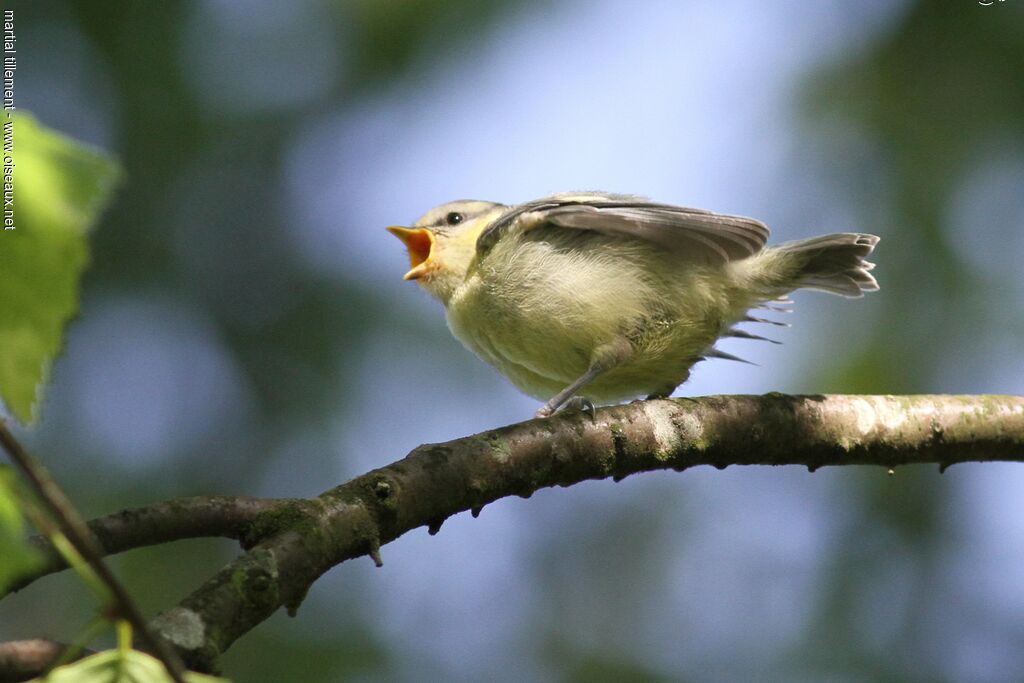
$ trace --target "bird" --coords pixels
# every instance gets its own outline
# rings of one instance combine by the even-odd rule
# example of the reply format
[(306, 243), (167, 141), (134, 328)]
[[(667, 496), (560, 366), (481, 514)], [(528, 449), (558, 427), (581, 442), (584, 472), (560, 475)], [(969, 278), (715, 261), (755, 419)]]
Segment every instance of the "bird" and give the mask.
[(461, 199), (434, 207), (409, 226), (391, 226), (386, 229), (403, 242), (411, 265), (403, 279), (414, 281), (444, 306), (449, 329), (465, 346), (504, 375), (521, 391), (544, 402), (534, 416), (542, 419), (570, 406), (593, 412), (595, 406), (641, 397), (666, 398), (688, 379), (693, 365), (708, 358), (743, 359), (715, 348), (721, 337), (766, 339), (735, 327), (744, 322), (782, 323), (750, 314), (759, 307), (778, 311), (792, 291), (803, 287), (854, 299), (879, 288), (867, 258), (880, 237), (858, 232), (836, 233), (768, 246), (769, 227), (755, 219), (649, 201), (643, 197), (599, 192), (563, 193), (515, 205)]

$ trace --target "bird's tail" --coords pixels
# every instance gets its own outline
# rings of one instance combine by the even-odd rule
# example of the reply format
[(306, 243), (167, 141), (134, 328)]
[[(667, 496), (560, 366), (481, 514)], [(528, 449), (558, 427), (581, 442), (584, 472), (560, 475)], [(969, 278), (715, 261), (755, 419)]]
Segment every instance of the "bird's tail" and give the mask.
[(818, 237), (784, 243), (777, 246), (778, 252), (792, 262), (796, 269), (795, 280), (796, 287), (815, 289), (851, 298), (862, 297), (864, 292), (879, 290), (879, 285), (869, 271), (876, 265), (865, 260), (880, 239), (875, 235), (859, 233), (837, 233)]

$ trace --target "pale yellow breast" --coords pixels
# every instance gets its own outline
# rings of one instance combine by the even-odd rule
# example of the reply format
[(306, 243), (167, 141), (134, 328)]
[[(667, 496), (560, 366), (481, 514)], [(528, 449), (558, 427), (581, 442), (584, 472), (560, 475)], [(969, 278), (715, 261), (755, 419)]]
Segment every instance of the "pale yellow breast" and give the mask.
[(525, 393), (545, 400), (587, 371), (594, 348), (618, 336), (646, 330), (636, 356), (580, 393), (598, 401), (611, 401), (661, 390), (667, 382), (684, 379), (690, 360), (713, 341), (734, 307), (724, 292), (726, 273), (697, 273), (690, 267), (664, 260), (643, 244), (625, 243), (587, 234), (570, 233), (564, 238), (503, 240), (472, 270), (447, 303), (448, 322), (453, 334), (480, 357), (497, 368)]

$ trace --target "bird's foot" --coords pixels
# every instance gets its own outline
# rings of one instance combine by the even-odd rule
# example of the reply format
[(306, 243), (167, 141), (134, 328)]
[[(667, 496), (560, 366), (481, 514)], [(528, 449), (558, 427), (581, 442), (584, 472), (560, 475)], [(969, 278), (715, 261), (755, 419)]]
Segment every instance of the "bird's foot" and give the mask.
[(560, 405), (554, 405), (550, 402), (546, 404), (536, 411), (535, 418), (544, 418), (549, 417), (556, 412), (578, 412), (589, 413), (592, 419), (596, 419), (596, 406), (590, 399), (580, 396), (574, 396)]
[(589, 413), (592, 418), (596, 418), (596, 406), (590, 399), (580, 396), (576, 396), (565, 403), (561, 410), (567, 412), (578, 412)]

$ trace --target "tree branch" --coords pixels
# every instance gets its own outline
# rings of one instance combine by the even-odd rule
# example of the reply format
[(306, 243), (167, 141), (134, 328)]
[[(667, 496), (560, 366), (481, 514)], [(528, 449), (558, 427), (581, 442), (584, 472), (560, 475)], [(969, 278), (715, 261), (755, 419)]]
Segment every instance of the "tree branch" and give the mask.
[(424, 524), (435, 534), (447, 517), (514, 494), (527, 498), (537, 489), (663, 469), (683, 470), (698, 465), (804, 465), (811, 471), (825, 465), (869, 464), (888, 468), (915, 463), (949, 464), (972, 461), (1024, 460), (1024, 396), (792, 396), (770, 394), (763, 396), (724, 396), (640, 402), (598, 410), (594, 416), (575, 414), (521, 423), (444, 443), (420, 446), (403, 459), (368, 473), (307, 501), (298, 501), (259, 515), (251, 539), (260, 541), (179, 604), (153, 621), (155, 629), (174, 644), (191, 668), (216, 671), (218, 656), (237, 639), (284, 605), (293, 614), (310, 586), (323, 572), (348, 559), (368, 554), (380, 565), (379, 547)]
[[(241, 540), (258, 515), (289, 501), (239, 496), (198, 496), (174, 499), (143, 507), (124, 510), (89, 521), (87, 525), (98, 542), (100, 554), (104, 556), (116, 554), (132, 549), (186, 539), (216, 537)], [(16, 592), (40, 578), (67, 568), (67, 563), (44, 536), (35, 536), (28, 541), (40, 551), (40, 564), (30, 573), (25, 574), (8, 588), (9, 593)]]

